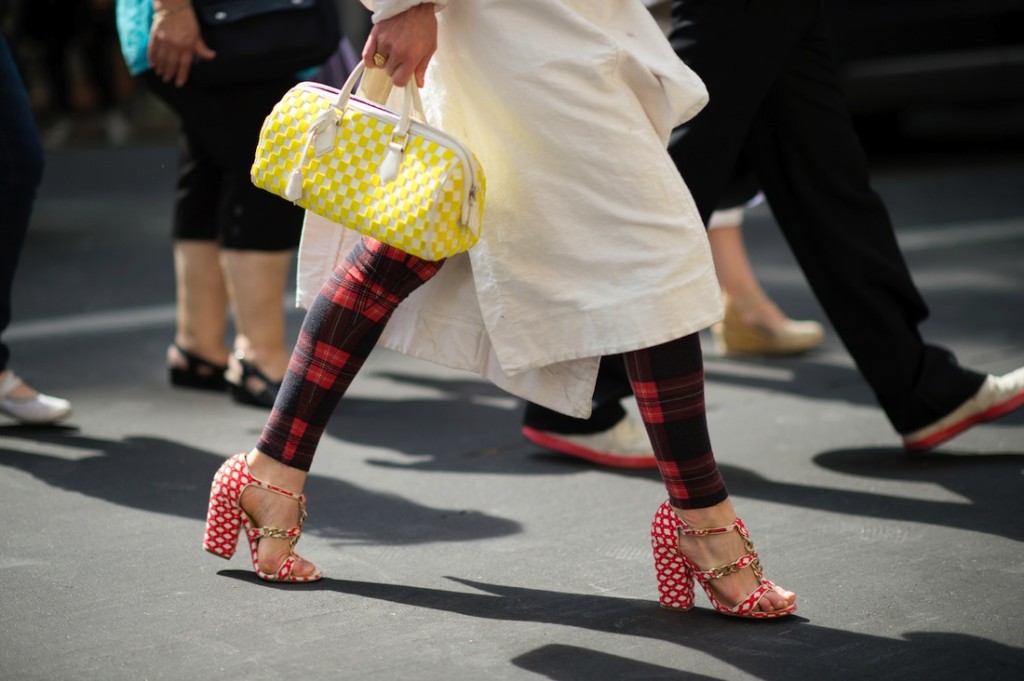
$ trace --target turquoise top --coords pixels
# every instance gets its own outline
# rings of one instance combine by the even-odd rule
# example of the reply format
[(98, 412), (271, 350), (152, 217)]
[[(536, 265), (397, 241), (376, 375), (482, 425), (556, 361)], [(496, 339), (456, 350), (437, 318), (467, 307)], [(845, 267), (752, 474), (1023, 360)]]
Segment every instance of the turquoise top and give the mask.
[(132, 75), (137, 75), (149, 69), (150, 65), (146, 55), (151, 27), (153, 19), (153, 5), (152, 0), (116, 0), (116, 16), (117, 28), (123, 55), (129, 71)]

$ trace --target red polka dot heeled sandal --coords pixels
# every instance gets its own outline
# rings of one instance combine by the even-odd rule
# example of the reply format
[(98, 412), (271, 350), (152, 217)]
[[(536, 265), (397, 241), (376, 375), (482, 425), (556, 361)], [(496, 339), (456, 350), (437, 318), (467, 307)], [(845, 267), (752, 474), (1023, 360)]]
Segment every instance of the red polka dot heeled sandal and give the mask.
[[(214, 476), (204, 538), (205, 551), (229, 560), (235, 552), (242, 527), (248, 540), (254, 569), (258, 577), (266, 581), (309, 582), (319, 580), (322, 576), (318, 569), (310, 576), (300, 576), (293, 574), (294, 563), (301, 558), (293, 550), (302, 533), (302, 525), (307, 516), (304, 494), (297, 494), (257, 479), (249, 470), (244, 453), (236, 455), (225, 461)], [(244, 490), (251, 485), (296, 500), (300, 510), (298, 526), (286, 530), (275, 527), (257, 527), (254, 521), (241, 507), (239, 501)], [(261, 570), (258, 558), (258, 545), (262, 538), (289, 539), (291, 550), (278, 569), (271, 574)]]
[[(772, 582), (764, 578), (758, 555), (742, 521), (737, 517), (730, 526), (700, 529), (689, 528), (676, 514), (667, 500), (656, 512), (652, 524), (652, 543), (661, 607), (682, 612), (689, 610), (694, 606), (694, 580), (698, 582), (704, 590), (716, 611), (726, 615), (761, 619), (781, 617), (796, 612), (796, 604), (783, 609), (763, 612), (753, 610), (763, 596), (776, 587)], [(737, 531), (743, 538), (747, 553), (730, 564), (702, 571), (678, 549), (680, 536), (703, 537)], [(761, 584), (736, 605), (728, 606), (721, 603), (710, 586), (711, 581), (747, 568), (752, 569)]]

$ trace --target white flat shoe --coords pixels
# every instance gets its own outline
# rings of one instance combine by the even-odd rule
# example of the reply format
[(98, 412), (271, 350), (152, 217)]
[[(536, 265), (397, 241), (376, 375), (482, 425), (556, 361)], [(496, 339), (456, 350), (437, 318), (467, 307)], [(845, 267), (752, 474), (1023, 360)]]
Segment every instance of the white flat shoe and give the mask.
[(12, 371), (8, 370), (5, 377), (0, 383), (0, 413), (4, 413), (22, 423), (37, 425), (54, 423), (67, 417), (72, 411), (71, 403), (64, 399), (46, 395), (39, 393), (33, 397), (27, 398), (14, 398), (9, 396), (24, 382)]

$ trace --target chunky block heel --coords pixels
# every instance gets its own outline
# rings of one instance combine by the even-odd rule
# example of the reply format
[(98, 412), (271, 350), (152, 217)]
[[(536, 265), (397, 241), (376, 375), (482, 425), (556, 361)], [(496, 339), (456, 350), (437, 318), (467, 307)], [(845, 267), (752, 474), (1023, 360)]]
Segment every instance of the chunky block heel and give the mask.
[(239, 471), (235, 465), (235, 457), (231, 457), (216, 473), (212, 484), (203, 544), (205, 550), (224, 559), (231, 559), (235, 552), (242, 524), (242, 511), (238, 501), (245, 484), (243, 472)]
[(669, 505), (666, 501), (657, 511), (652, 522), (651, 535), (660, 605), (668, 610), (687, 611), (693, 607), (695, 598), (694, 593), (694, 576), (679, 554), (677, 528), (681, 522)]

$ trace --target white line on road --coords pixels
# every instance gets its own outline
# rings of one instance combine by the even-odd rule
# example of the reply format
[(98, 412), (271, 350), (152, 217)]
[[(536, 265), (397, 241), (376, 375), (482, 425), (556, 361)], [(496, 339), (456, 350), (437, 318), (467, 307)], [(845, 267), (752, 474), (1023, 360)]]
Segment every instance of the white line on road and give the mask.
[(4, 334), (4, 341), (19, 341), (61, 337), (75, 335), (131, 331), (149, 328), (173, 325), (175, 321), (175, 308), (172, 304), (115, 311), (90, 313), (50, 318), (12, 324)]
[[(174, 325), (175, 311), (173, 304), (124, 310), (72, 315), (12, 324), (4, 334), (4, 341), (20, 341), (78, 335), (122, 332)], [(1024, 238), (1024, 218), (1010, 218), (996, 221), (968, 223), (959, 223), (934, 226), (900, 228), (897, 232), (898, 241), (904, 251), (912, 252), (1002, 241), (1010, 241)], [(293, 307), (294, 293), (285, 296), (286, 310)]]
[(1017, 239), (1024, 239), (1024, 218), (1011, 218), (1005, 220), (981, 222), (946, 224), (939, 227), (920, 227), (902, 228), (897, 231), (897, 239), (903, 251), (920, 251), (957, 246), (972, 245), (1000, 241), (1009, 241)]
[[(173, 326), (176, 318), (176, 311), (174, 305), (162, 305), (65, 316), (34, 320), (12, 324), (3, 334), (4, 342), (10, 342), (63, 337), (87, 334), (98, 334), (137, 331), (143, 329)], [(285, 310), (294, 310), (295, 293), (290, 293), (285, 296)]]

